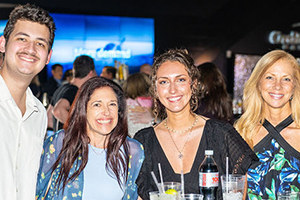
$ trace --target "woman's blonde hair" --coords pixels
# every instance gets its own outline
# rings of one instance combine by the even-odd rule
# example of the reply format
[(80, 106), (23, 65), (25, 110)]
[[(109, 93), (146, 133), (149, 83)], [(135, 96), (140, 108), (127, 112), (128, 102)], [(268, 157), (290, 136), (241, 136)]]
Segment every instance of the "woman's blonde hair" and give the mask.
[(265, 119), (264, 110), (264, 101), (261, 96), (261, 93), (259, 88), (259, 84), (262, 77), (269, 68), (275, 63), (280, 60), (288, 61), (293, 68), (293, 76), (294, 90), (293, 95), (290, 101), (291, 108), (292, 112), (292, 117), (297, 125), (297, 127), (300, 123), (300, 84), (300, 69), (299, 64), (295, 58), (290, 54), (282, 50), (274, 50), (264, 55), (260, 60), (259, 60), (254, 69), (250, 77), (244, 86), (243, 103), (244, 114), (236, 121), (235, 126), (237, 130), (249, 145), (249, 146), (253, 148), (253, 143), (252, 139), (258, 130), (257, 128), (263, 123)]

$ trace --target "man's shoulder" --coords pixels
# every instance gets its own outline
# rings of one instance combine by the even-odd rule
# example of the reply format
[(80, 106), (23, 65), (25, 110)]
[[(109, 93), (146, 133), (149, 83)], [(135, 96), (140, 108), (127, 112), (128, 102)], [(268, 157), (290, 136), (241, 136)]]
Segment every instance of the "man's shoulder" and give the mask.
[(0, 101), (4, 101), (9, 100), (12, 98), (11, 94), (8, 88), (6, 83), (0, 73), (0, 89), (1, 93), (0, 97)]
[(2, 82), (0, 82), (0, 89), (1, 93), (0, 97), (0, 101), (5, 101), (11, 99), (12, 97), (9, 91), (9, 89), (8, 89), (6, 84)]
[(65, 84), (61, 86), (54, 92), (53, 97), (54, 103), (58, 102), (57, 101), (70, 93), (70, 94), (75, 96), (76, 92), (77, 94), (78, 88), (78, 87), (74, 85), (70, 84)]
[(66, 83), (68, 84), (64, 84), (59, 87), (56, 91), (55, 93), (63, 91), (72, 90), (78, 90), (78, 87), (72, 84)]
[(61, 86), (65, 92), (68, 91), (72, 91), (70, 90), (74, 91), (77, 91), (78, 89), (78, 87), (72, 84), (65, 84)]

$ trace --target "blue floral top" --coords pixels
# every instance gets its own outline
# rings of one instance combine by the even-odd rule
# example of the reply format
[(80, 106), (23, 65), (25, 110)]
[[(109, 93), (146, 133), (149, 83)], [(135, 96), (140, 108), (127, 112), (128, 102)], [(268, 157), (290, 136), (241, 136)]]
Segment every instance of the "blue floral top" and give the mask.
[(282, 192), (284, 190), (289, 190), (298, 192), (300, 189), (300, 153), (290, 146), (284, 138), (280, 135), (280, 131), (282, 130), (293, 122), (293, 120), (290, 115), (288, 118), (283, 121), (278, 125), (274, 127), (266, 120), (263, 125), (267, 129), (269, 134), (264, 138), (254, 147), (254, 151), (257, 155), (260, 160), (258, 164), (250, 167), (248, 171), (248, 198), (256, 200), (257, 199), (276, 199), (278, 192)]
[[(84, 175), (83, 170), (80, 174), (74, 181), (68, 183), (63, 191), (60, 191), (54, 186), (60, 172), (60, 164), (53, 172), (52, 178), (51, 175), (52, 167), (58, 156), (62, 147), (63, 140), (64, 136), (64, 129), (56, 132), (53, 136), (49, 137), (44, 143), (43, 152), (41, 157), (39, 173), (38, 173), (36, 193), (36, 199), (43, 200), (49, 199), (54, 200), (70, 200), (68, 199), (81, 200), (82, 198), (82, 194), (84, 182)], [(130, 150), (128, 175), (125, 189), (124, 190), (124, 195), (122, 200), (132, 199), (136, 200), (138, 196), (137, 191), (137, 185), (134, 183), (137, 177), (144, 159), (144, 152), (143, 147), (140, 143), (135, 140), (128, 137), (127, 139), (129, 143)], [(77, 169), (79, 168), (82, 159), (80, 156), (74, 163), (72, 169), (71, 167), (70, 176)], [(50, 178), (51, 178), (51, 183), (49, 190), (46, 197), (44, 197), (47, 189)]]

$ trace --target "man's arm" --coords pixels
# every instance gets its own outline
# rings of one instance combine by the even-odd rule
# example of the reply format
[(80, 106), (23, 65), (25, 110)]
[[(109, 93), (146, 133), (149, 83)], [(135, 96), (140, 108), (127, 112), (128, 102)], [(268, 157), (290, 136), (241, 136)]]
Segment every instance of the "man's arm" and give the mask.
[(71, 106), (68, 100), (66, 99), (60, 99), (55, 105), (53, 109), (53, 113), (54, 117), (62, 123), (65, 123), (67, 119), (69, 113), (70, 107)]

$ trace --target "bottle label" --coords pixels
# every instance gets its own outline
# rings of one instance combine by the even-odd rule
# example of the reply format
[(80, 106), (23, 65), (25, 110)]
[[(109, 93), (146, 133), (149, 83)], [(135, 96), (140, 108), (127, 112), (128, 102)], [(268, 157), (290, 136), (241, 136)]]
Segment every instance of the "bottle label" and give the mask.
[(218, 172), (214, 172), (206, 173), (200, 172), (199, 175), (199, 186), (202, 187), (218, 187), (219, 179), (219, 174)]

